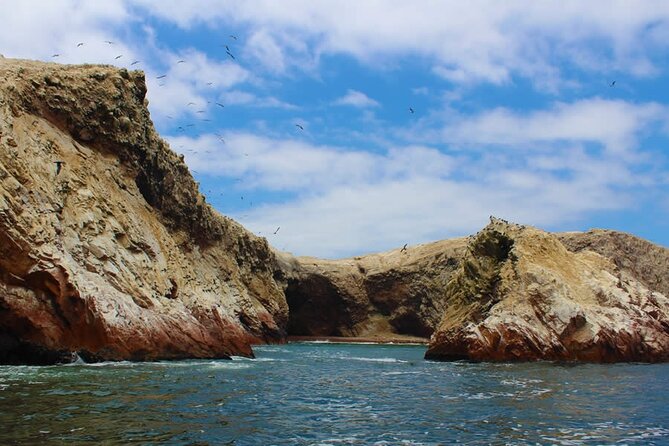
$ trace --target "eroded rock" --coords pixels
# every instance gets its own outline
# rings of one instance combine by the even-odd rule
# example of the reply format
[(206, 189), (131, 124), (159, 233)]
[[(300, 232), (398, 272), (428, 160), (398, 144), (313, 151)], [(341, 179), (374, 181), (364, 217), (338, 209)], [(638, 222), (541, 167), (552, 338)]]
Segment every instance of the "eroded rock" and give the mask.
[[(49, 362), (67, 360), (72, 351), (92, 360), (251, 356), (251, 343), (283, 341), (288, 312), (281, 284), (274, 281), (273, 255), (267, 243), (233, 221), (217, 214), (204, 200), (182, 159), (156, 134), (145, 106), (145, 75), (107, 66), (68, 66), (3, 58), (0, 62), (0, 214), (0, 362)], [(55, 161), (63, 161), (58, 172)]]

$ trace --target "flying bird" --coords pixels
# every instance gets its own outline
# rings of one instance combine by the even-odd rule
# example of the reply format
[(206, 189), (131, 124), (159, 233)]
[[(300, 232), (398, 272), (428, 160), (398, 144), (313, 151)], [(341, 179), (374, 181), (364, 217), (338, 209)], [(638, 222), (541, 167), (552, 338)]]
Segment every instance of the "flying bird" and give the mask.
[(134, 61), (129, 65), (133, 66), (131, 65), (135, 65), (141, 62), (138, 60)]
[(114, 58), (117, 60), (123, 57), (123, 55), (119, 55)]
[(407, 244), (405, 243), (401, 250), (401, 252), (406, 252), (407, 248)]
[(415, 113), (414, 109), (411, 107), (408, 108), (408, 109), (412, 114)]
[(62, 161), (56, 161), (54, 162), (56, 165), (56, 174), (57, 176), (60, 172), (62, 168), (62, 165), (66, 162)]
[(54, 54), (50, 57), (54, 58), (58, 57), (61, 55), (57, 53), (55, 54)]
[(231, 52), (230, 51), (226, 51), (227, 54), (234, 60), (235, 60), (235, 58)]
[(238, 39), (235, 35), (230, 35), (231, 38), (235, 40), (239, 40)]
[(209, 82), (207, 83), (205, 84), (209, 86), (213, 85), (213, 82)]
[(84, 42), (81, 42), (77, 44), (77, 47), (80, 47), (84, 45)]
[(112, 41), (107, 40), (105, 41), (104, 42), (110, 45), (112, 45), (115, 43)]
[(303, 126), (299, 124), (295, 124), (295, 126), (299, 128), (300, 130), (304, 130)]
[(278, 226), (276, 230), (275, 230), (273, 234), (277, 234), (280, 228), (280, 225), (279, 228)]
[(179, 60), (178, 62), (177, 60), (177, 64), (185, 63), (185, 60)]
[(196, 105), (194, 102), (189, 102), (187, 105), (187, 106)]
[(616, 83), (616, 80), (612, 81), (609, 85), (610, 87), (614, 87)]
[(166, 77), (166, 74), (162, 75), (159, 76), (155, 78), (157, 79), (161, 79)]
[(223, 105), (225, 104), (219, 103), (217, 102), (216, 105), (221, 107), (222, 108), (226, 107)]

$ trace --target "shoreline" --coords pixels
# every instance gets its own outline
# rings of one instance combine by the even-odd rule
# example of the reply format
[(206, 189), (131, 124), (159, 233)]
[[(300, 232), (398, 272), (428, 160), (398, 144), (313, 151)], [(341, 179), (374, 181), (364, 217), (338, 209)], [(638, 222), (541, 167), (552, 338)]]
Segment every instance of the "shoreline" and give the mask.
[(330, 336), (289, 336), (285, 339), (287, 343), (302, 342), (322, 343), (361, 344), (373, 344), (414, 345), (429, 345), (429, 338), (411, 337), (406, 336), (388, 337), (352, 337)]

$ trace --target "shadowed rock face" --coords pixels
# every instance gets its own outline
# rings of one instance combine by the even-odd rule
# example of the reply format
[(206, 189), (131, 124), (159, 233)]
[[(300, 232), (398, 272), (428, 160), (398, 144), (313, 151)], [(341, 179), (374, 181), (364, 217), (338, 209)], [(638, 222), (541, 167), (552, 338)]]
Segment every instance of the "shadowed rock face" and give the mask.
[(290, 335), (313, 336), (351, 336), (382, 340), (404, 336), (419, 337), (429, 337), (438, 323), (444, 310), (443, 291), (464, 252), (465, 238), (427, 244), (384, 253), (333, 261), (304, 257), (294, 258), (280, 253), (278, 268), (285, 272), (288, 284), (285, 291), (290, 311), (288, 330)]
[[(48, 363), (70, 358), (73, 351), (90, 360), (144, 359), (252, 355), (251, 343), (283, 340), (288, 317), (282, 285), (274, 280), (274, 256), (265, 239), (258, 238), (233, 221), (217, 214), (205, 201), (183, 161), (155, 134), (145, 102), (146, 89), (143, 74), (105, 66), (67, 66), (0, 58), (0, 363)], [(54, 161), (64, 161), (59, 173)]]
[[(490, 225), (472, 239), (461, 265), (445, 289), (446, 310), (437, 330), (432, 336), (426, 358), (432, 359), (513, 360), (569, 360), (603, 362), (628, 361), (664, 361), (669, 359), (669, 299), (661, 293), (648, 288), (627, 270), (621, 269), (612, 261), (592, 251), (584, 250), (574, 253), (567, 250), (558, 237), (533, 228), (515, 225), (494, 218)], [(573, 233), (568, 239), (575, 245), (579, 236)]]

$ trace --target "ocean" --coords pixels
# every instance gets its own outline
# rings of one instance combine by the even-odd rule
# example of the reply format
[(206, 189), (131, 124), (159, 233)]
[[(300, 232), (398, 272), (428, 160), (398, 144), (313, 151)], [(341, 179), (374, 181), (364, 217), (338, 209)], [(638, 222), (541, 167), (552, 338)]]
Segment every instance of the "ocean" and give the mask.
[(271, 445), (342, 445), (557, 444), (561, 445), (642, 444), (669, 444), (669, 364), (593, 364), (430, 362), (422, 359), (426, 346), (307, 343), (255, 347), (257, 359), (198, 360), (167, 362), (78, 364), (43, 367), (21, 366), (0, 366), (0, 445), (74, 444)]

